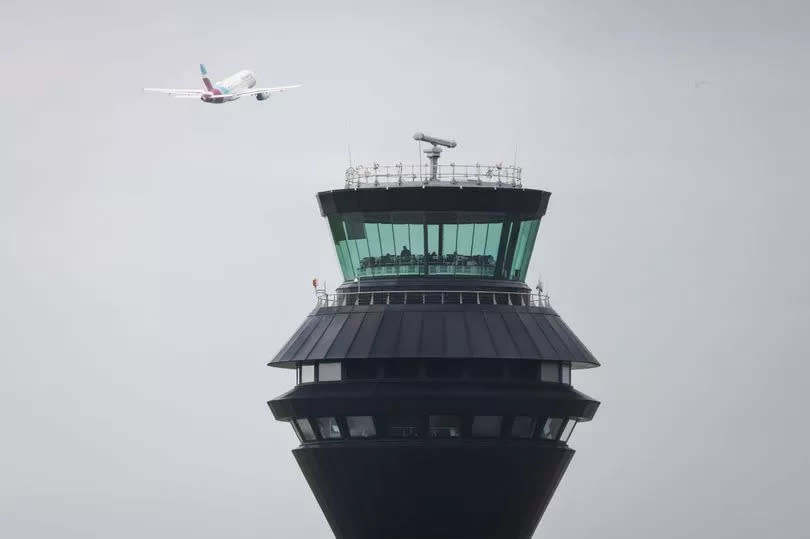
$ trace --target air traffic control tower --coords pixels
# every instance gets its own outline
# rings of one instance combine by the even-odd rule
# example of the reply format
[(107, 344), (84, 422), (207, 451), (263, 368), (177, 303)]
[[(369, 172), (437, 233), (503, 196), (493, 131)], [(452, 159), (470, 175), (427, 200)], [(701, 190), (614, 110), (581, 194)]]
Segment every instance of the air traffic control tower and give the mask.
[(440, 150), (456, 143), (417, 134), (414, 138), (428, 143), (426, 166), (350, 167), (344, 188), (317, 193), (321, 214), (327, 219), (344, 280), (334, 293), (317, 290), (317, 305), (269, 365), (296, 371), (296, 387), (268, 403), (276, 419), (290, 423), (301, 444), (292, 451), (337, 539), (526, 539), (532, 536), (574, 453), (569, 444), (575, 425), (592, 420), (599, 403), (572, 387), (572, 370), (600, 365), (552, 307), (540, 288), (534, 292), (524, 281), (539, 227), (551, 193), (523, 187), (518, 167), (438, 164)]

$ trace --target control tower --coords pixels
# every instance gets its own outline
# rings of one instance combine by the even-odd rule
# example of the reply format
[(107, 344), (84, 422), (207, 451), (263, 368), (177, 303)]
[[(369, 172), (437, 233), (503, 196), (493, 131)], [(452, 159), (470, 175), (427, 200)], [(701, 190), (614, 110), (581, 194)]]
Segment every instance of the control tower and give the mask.
[(301, 443), (293, 453), (337, 539), (522, 539), (531, 538), (575, 451), (569, 445), (574, 426), (592, 419), (600, 403), (573, 388), (571, 371), (600, 365), (553, 308), (541, 289), (533, 290), (524, 282), (535, 241), (551, 193), (523, 187), (519, 167), (438, 164), (442, 147), (453, 148), (456, 143), (416, 133), (415, 139), (429, 143), (426, 166), (360, 166), (347, 169), (345, 188), (317, 193), (322, 216), (327, 220), (344, 281), (334, 293), (318, 289), (316, 307), (269, 364), (296, 371), (296, 387), (268, 403), (276, 420), (288, 422)]

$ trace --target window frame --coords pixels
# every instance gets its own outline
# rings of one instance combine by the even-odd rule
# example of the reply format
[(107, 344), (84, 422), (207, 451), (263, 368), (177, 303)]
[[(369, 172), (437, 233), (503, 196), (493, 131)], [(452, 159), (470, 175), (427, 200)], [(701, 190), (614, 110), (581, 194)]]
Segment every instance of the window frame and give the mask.
[[(306, 384), (317, 383), (317, 368), (316, 364), (313, 364), (300, 364), (300, 384)], [(304, 368), (312, 368), (312, 381), (304, 381)]]
[[(377, 438), (379, 437), (378, 430), (376, 424), (374, 415), (347, 415), (343, 416), (346, 426), (346, 438), (348, 439), (363, 440)], [(361, 418), (368, 418), (370, 421), (373, 434), (369, 436), (353, 436), (351, 432), (353, 430), (349, 419), (359, 419)]]
[[(500, 415), (473, 415), (470, 422), (470, 438), (475, 439), (498, 439), (503, 437), (504, 420), (504, 416)], [(497, 418), (497, 426), (494, 434), (475, 434), (475, 423), (476, 418)]]
[[(318, 436), (320, 440), (324, 441), (341, 440), (345, 438), (340, 424), (340, 420), (339, 416), (320, 416), (314, 418), (316, 423)], [(322, 420), (331, 420), (332, 422), (329, 426), (333, 425), (337, 427), (337, 436), (323, 436), (324, 428), (322, 424)], [(326, 432), (331, 433), (331, 430)]]
[[(565, 423), (560, 431), (559, 440), (562, 442), (567, 444), (578, 422), (577, 418), (568, 417)], [(571, 426), (569, 430), (569, 425)]]
[[(537, 437), (542, 440), (547, 441), (558, 441), (560, 437), (561, 432), (565, 424), (566, 418), (554, 417), (546, 417), (542, 423), (537, 430)], [(551, 437), (546, 437), (544, 434), (544, 429), (545, 425), (552, 421), (559, 421), (556, 430), (551, 432)]]
[[(342, 362), (338, 361), (330, 361), (326, 362), (322, 362), (317, 364), (317, 383), (328, 382), (339, 382), (343, 380)], [(332, 366), (337, 364), (337, 373), (338, 379), (321, 380), (321, 371), (323, 366), (327, 365)]]
[[(523, 415), (517, 415), (512, 418), (512, 422), (511, 426), (509, 430), (509, 437), (513, 439), (532, 439), (535, 435), (537, 428), (538, 423), (537, 418), (533, 416)], [(517, 421), (524, 418), (530, 420), (529, 427), (529, 433), (525, 436), (516, 434), (515, 429), (516, 429)]]
[[(296, 429), (300, 432), (302, 443), (319, 441), (318, 435), (317, 431), (313, 428), (312, 423), (309, 417), (301, 417), (293, 419)], [(308, 425), (309, 429), (312, 434), (312, 438), (310, 440), (301, 428), (300, 422), (303, 421)]]

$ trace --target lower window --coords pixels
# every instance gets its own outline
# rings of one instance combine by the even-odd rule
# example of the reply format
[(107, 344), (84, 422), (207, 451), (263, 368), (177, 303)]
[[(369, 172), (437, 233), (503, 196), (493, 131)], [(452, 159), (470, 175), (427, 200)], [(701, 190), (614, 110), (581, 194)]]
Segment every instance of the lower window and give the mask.
[(564, 420), (560, 418), (547, 418), (539, 432), (539, 436), (541, 439), (552, 440), (557, 440), (559, 432)]
[(429, 418), (429, 433), (432, 438), (453, 438), (460, 437), (460, 422), (458, 416), (450, 415), (431, 415)]
[(575, 426), (576, 426), (577, 420), (570, 417), (567, 421), (560, 437), (560, 440), (567, 443)]
[(335, 417), (318, 417), (316, 420), (321, 438), (325, 440), (330, 439), (338, 439), (342, 437), (341, 431)]
[(309, 420), (305, 418), (294, 419), (298, 434), (302, 441), (314, 441), (316, 437), (314, 430)]
[(501, 431), (502, 417), (500, 416), (474, 416), (472, 423), (472, 437), (486, 437), (495, 438), (500, 436)]
[(346, 420), (349, 432), (349, 436), (352, 438), (370, 438), (376, 436), (376, 431), (373, 419), (371, 416), (347, 416)]
[(524, 416), (517, 416), (514, 418), (511, 435), (515, 438), (530, 438), (534, 435), (535, 421), (534, 417)]
[(390, 418), (388, 428), (389, 436), (395, 438), (419, 438), (419, 418), (415, 416), (394, 416)]

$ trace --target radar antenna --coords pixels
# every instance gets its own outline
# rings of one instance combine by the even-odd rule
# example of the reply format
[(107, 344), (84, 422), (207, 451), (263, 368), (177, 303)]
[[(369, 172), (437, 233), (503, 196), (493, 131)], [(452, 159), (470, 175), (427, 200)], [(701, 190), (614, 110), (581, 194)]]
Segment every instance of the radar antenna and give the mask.
[(423, 151), (430, 162), (430, 173), (428, 181), (436, 181), (438, 178), (438, 159), (441, 154), (442, 150), (441, 146), (452, 148), (456, 147), (457, 143), (451, 140), (446, 140), (426, 135), (418, 131), (413, 137), (416, 141), (422, 141), (430, 143), (433, 146)]

